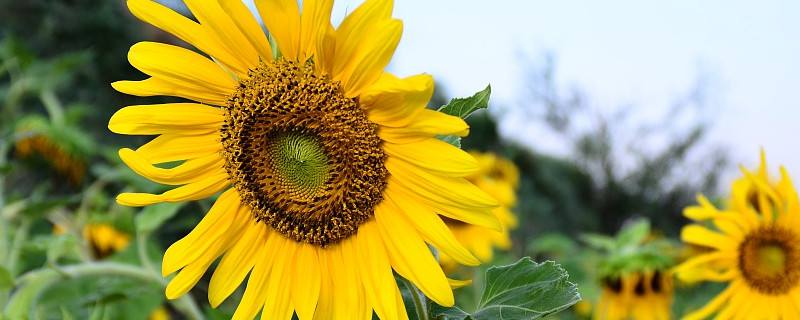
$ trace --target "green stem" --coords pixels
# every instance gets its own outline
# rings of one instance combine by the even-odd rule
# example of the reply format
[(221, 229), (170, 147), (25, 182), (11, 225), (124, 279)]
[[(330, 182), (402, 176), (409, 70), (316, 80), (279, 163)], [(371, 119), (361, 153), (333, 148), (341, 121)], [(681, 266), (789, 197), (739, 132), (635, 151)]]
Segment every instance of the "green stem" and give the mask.
[(426, 297), (408, 280), (402, 277), (398, 277), (401, 281), (408, 289), (413, 302), (418, 320), (429, 320), (428, 312), (426, 302)]
[(17, 274), (16, 270), (18, 261), (20, 256), (20, 251), (28, 236), (29, 230), (32, 224), (31, 220), (23, 218), (20, 224), (17, 228), (15, 235), (8, 254), (8, 258), (7, 267), (12, 276)]
[[(8, 245), (10, 240), (8, 237), (9, 230), (7, 225), (11, 222), (4, 217), (2, 213), (5, 206), (5, 177), (4, 168), (7, 163), (7, 151), (11, 143), (3, 138), (0, 142), (0, 257), (7, 263), (0, 263), (3, 264), (7, 264), (10, 259), (8, 255), (10, 250)], [(10, 294), (9, 290), (0, 290), (0, 306), (4, 306), (7, 302)], [(8, 265), (3, 265), (9, 270)], [(4, 134), (1, 131), (0, 134)]]
[(56, 124), (59, 125), (63, 124), (64, 120), (64, 114), (63, 107), (53, 91), (46, 89), (40, 93), (40, 98), (45, 108), (50, 116), (51, 121)]
[(142, 265), (148, 270), (155, 273), (157, 272), (147, 253), (146, 233), (142, 232), (138, 232), (136, 235), (137, 247), (137, 252)]
[[(83, 264), (64, 266), (57, 272), (51, 269), (40, 269), (28, 272), (19, 277), (16, 282), (16, 286), (18, 287), (27, 282), (36, 282), (43, 279), (48, 283), (39, 290), (45, 290), (48, 286), (53, 284), (64, 277), (73, 278), (91, 276), (121, 276), (158, 284), (163, 287), (166, 285), (166, 281), (159, 275), (148, 270), (125, 264), (110, 262), (92, 262)], [(192, 320), (202, 320), (204, 317), (200, 310), (191, 298), (187, 295), (178, 299), (169, 301), (175, 308)]]

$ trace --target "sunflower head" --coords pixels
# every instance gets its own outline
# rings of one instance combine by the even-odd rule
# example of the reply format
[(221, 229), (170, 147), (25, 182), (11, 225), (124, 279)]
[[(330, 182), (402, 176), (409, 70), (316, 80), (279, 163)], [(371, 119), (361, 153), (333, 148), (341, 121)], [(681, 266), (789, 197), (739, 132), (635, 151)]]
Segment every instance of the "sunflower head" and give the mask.
[(62, 176), (74, 186), (80, 185), (86, 174), (86, 159), (89, 154), (86, 144), (86, 139), (80, 131), (65, 124), (57, 125), (40, 116), (30, 116), (20, 120), (17, 124), (16, 134), (22, 138), (15, 141), (15, 151), (17, 156), (24, 159), (36, 159), (44, 162), (57, 173)]
[(615, 237), (592, 234), (584, 235), (583, 240), (601, 253), (597, 274), (601, 291), (594, 313), (594, 318), (614, 320), (635, 319), (669, 319), (673, 293), (672, 278), (669, 269), (673, 266), (677, 251), (672, 243), (664, 239), (654, 236), (648, 221), (644, 219), (628, 222)]
[(671, 314), (670, 310), (673, 296), (672, 276), (662, 271), (647, 271), (643, 272), (632, 272), (615, 277), (602, 279), (602, 289), (600, 297), (594, 310), (594, 318), (612, 320), (646, 319), (669, 320)]
[(251, 208), (256, 219), (267, 223), (274, 229), (295, 240), (324, 246), (356, 234), (359, 225), (373, 216), (374, 208), (382, 200), (389, 173), (384, 164), (386, 157), (378, 132), (378, 125), (369, 121), (356, 99), (345, 97), (339, 83), (331, 80), (328, 76), (315, 74), (313, 62), (301, 63), (279, 60), (269, 64), (262, 63), (249, 73), (249, 79), (243, 79), (225, 107), (225, 118), (221, 132), (222, 154), (225, 159), (225, 168), (241, 198)]
[(438, 304), (448, 306), (454, 303), (451, 287), (429, 247), (465, 265), (479, 264), (475, 254), (460, 244), (443, 219), (503, 230), (493, 211), (498, 201), (466, 179), (479, 169), (477, 161), (467, 153), (437, 138), (443, 136), (465, 136), (470, 129), (462, 118), (426, 108), (434, 89), (430, 75), (398, 77), (385, 71), (402, 33), (402, 23), (392, 17), (392, 0), (367, 0), (335, 27), (330, 23), (332, 0), (255, 0), (255, 4), (271, 40), (248, 8), (238, 0), (184, 0), (196, 20), (191, 20), (151, 0), (128, 0), (127, 5), (135, 16), (172, 34), (206, 54), (171, 45), (143, 41), (132, 46), (127, 60), (150, 77), (140, 81), (118, 81), (111, 85), (120, 92), (141, 96), (173, 95), (193, 102), (130, 106), (118, 111), (109, 122), (109, 129), (120, 134), (158, 135), (142, 147), (119, 150), (120, 157), (132, 170), (152, 181), (176, 187), (161, 194), (123, 193), (116, 200), (123, 205), (138, 206), (203, 199), (219, 194), (210, 211), (190, 233), (166, 249), (161, 273), (177, 273), (165, 290), (170, 300), (187, 293), (219, 258), (208, 288), (210, 305), (218, 306), (246, 281), (245, 291), (233, 318), (250, 320), (260, 312), (264, 318), (290, 320), (295, 313), (298, 318), (371, 319), (373, 311), (382, 319), (402, 319), (407, 316), (393, 273), (407, 279)]
[[(100, 259), (105, 258), (117, 252), (124, 250), (130, 242), (130, 235), (120, 230), (109, 224), (103, 223), (95, 223), (85, 225), (82, 231), (83, 239), (87, 242), (95, 258)], [(53, 234), (58, 235), (66, 233), (64, 226), (57, 224), (53, 224)]]
[[(696, 222), (683, 228), (681, 238), (687, 243), (708, 249), (689, 259), (676, 268), (679, 279), (690, 282), (703, 281), (728, 282), (728, 287), (709, 304), (689, 315), (690, 318), (705, 318), (715, 313), (724, 314), (737, 314), (745, 318), (756, 316), (783, 318), (797, 314), (800, 306), (794, 297), (800, 290), (800, 208), (796, 191), (785, 169), (781, 168), (779, 180), (768, 175), (765, 156), (762, 151), (762, 160), (758, 171), (752, 172), (743, 168), (743, 177), (733, 182), (731, 197), (724, 208), (719, 209), (703, 196), (698, 197), (699, 205), (685, 209), (684, 214)], [(756, 307), (774, 301), (780, 308)]]

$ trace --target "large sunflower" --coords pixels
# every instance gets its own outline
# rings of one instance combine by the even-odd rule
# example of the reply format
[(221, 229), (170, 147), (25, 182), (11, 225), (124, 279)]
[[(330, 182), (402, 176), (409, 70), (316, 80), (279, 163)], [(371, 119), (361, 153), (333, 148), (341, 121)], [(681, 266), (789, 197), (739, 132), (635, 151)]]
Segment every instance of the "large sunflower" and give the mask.
[(725, 282), (729, 284), (727, 288), (701, 309), (687, 315), (686, 319), (703, 319), (716, 313), (719, 318), (751, 319), (755, 318), (774, 319), (798, 319), (800, 314), (800, 203), (795, 189), (786, 171), (782, 167), (779, 181), (772, 181), (767, 172), (764, 153), (758, 172), (753, 173), (743, 169), (745, 176), (733, 183), (732, 197), (724, 210), (719, 210), (704, 197), (699, 197), (699, 206), (689, 207), (684, 212), (687, 217), (698, 222), (684, 227), (681, 237), (687, 243), (708, 247), (710, 251), (688, 260), (676, 268), (679, 278), (688, 281), (706, 281)]
[[(136, 150), (120, 149), (120, 158), (137, 173), (158, 183), (180, 186), (160, 194), (122, 193), (116, 200), (123, 205), (136, 206), (201, 199), (221, 192), (214, 205), (193, 231), (167, 249), (162, 266), (163, 275), (178, 273), (168, 284), (165, 295), (172, 300), (188, 292), (217, 258), (222, 257), (209, 283), (209, 302), (216, 308), (248, 277), (245, 291), (233, 318), (250, 320), (261, 311), (266, 319), (290, 319), (295, 312), (300, 319), (370, 319), (374, 311), (381, 319), (405, 319), (407, 315), (392, 271), (407, 279), (438, 304), (449, 306), (455, 301), (448, 281), (426, 243), (464, 264), (476, 265), (480, 262), (458, 242), (439, 216), (499, 229), (499, 222), (491, 213), (496, 201), (463, 178), (478, 168), (472, 156), (435, 138), (440, 135), (466, 135), (469, 127), (462, 119), (427, 109), (434, 83), (428, 74), (399, 78), (384, 71), (400, 38), (403, 23), (391, 17), (392, 0), (367, 0), (334, 28), (330, 22), (332, 0), (304, 0), (300, 9), (296, 0), (255, 0), (271, 42), (241, 0), (185, 0), (197, 22), (149, 0), (128, 0), (133, 15), (172, 34), (208, 55), (168, 44), (141, 42), (131, 47), (128, 58), (132, 65), (151, 77), (141, 81), (122, 81), (112, 84), (120, 92), (141, 96), (173, 95), (197, 102), (124, 107), (111, 118), (109, 128), (116, 133), (160, 135)], [(185, 161), (171, 168), (157, 165), (176, 161)]]
[[(482, 226), (470, 224), (459, 220), (445, 219), (458, 240), (474, 254), (482, 262), (492, 261), (494, 248), (508, 250), (511, 246), (510, 230), (516, 227), (518, 222), (515, 214), (511, 211), (517, 202), (516, 193), (519, 182), (519, 172), (514, 163), (509, 160), (492, 153), (471, 152), (472, 156), (478, 161), (479, 170), (466, 178), (470, 181), (497, 200), (500, 205), (491, 212), (497, 217), (501, 224), (503, 230), (493, 230)], [(446, 254), (442, 254), (440, 260), (447, 270), (452, 271), (458, 266), (457, 261)]]

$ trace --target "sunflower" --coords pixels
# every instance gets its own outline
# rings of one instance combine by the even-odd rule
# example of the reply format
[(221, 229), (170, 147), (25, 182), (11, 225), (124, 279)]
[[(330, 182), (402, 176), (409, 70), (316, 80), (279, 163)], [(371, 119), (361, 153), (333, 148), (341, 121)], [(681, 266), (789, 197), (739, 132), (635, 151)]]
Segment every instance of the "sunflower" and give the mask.
[(233, 319), (251, 319), (260, 312), (267, 319), (313, 318), (369, 319), (374, 311), (382, 319), (408, 318), (392, 271), (409, 281), (439, 305), (450, 306), (454, 304), (452, 289), (428, 245), (464, 264), (475, 265), (480, 261), (461, 245), (439, 216), (498, 229), (500, 224), (491, 212), (497, 202), (464, 178), (479, 168), (476, 161), (467, 153), (435, 137), (443, 135), (466, 136), (469, 126), (460, 118), (425, 108), (433, 92), (433, 80), (428, 74), (401, 78), (384, 71), (400, 39), (403, 23), (391, 17), (392, 0), (368, 0), (350, 13), (336, 29), (330, 23), (332, 0), (305, 0), (301, 8), (295, 0), (255, 0), (269, 37), (240, 0), (185, 0), (196, 22), (150, 0), (128, 0), (128, 7), (136, 17), (172, 34), (208, 55), (168, 44), (141, 42), (131, 47), (128, 58), (132, 65), (151, 77), (140, 81), (121, 81), (111, 84), (120, 92), (141, 96), (175, 95), (195, 102), (132, 106), (121, 109), (110, 119), (109, 128), (115, 133), (159, 135), (136, 150), (120, 149), (119, 156), (133, 171), (157, 183), (178, 186), (161, 194), (123, 193), (116, 198), (121, 205), (137, 206), (202, 199), (221, 193), (210, 210), (190, 233), (170, 246), (163, 255), (162, 274), (176, 274), (166, 287), (166, 296), (172, 300), (188, 292), (220, 256), (210, 281), (207, 295), (213, 308), (221, 304), (247, 278), (246, 287)]
[(156, 309), (149, 315), (148, 320), (171, 320), (171, 317), (169, 312), (165, 307), (161, 306)]
[[(458, 240), (474, 254), (481, 262), (488, 262), (492, 260), (494, 247), (504, 250), (508, 250), (512, 246), (509, 231), (517, 226), (517, 218), (511, 210), (516, 203), (516, 192), (519, 181), (519, 172), (514, 163), (493, 153), (470, 152), (472, 156), (478, 161), (479, 170), (467, 178), (470, 181), (497, 200), (500, 205), (492, 211), (502, 225), (502, 230), (493, 230), (482, 226), (465, 223), (461, 221), (452, 219), (444, 219)], [(447, 271), (456, 270), (458, 262), (446, 254), (440, 254), (440, 261)]]
[(21, 158), (32, 158), (39, 156), (51, 166), (53, 170), (66, 178), (74, 186), (80, 185), (84, 178), (86, 173), (86, 163), (82, 158), (68, 151), (58, 142), (44, 134), (25, 131), (19, 129), (20, 133), (29, 135), (16, 141), (15, 146), (16, 155)]
[(684, 227), (681, 237), (684, 242), (709, 248), (708, 252), (692, 258), (675, 268), (679, 279), (689, 281), (711, 281), (728, 283), (728, 287), (702, 308), (686, 316), (687, 319), (703, 319), (715, 314), (721, 318), (749, 319), (754, 318), (779, 319), (797, 319), (800, 312), (800, 219), (800, 207), (796, 191), (785, 169), (781, 168), (780, 180), (773, 181), (767, 172), (766, 156), (762, 153), (760, 166), (756, 173), (743, 169), (744, 177), (734, 181), (730, 199), (723, 210), (717, 209), (709, 200), (702, 196), (698, 197), (699, 206), (688, 207), (684, 212), (687, 217), (697, 222)]
[(647, 271), (630, 273), (617, 277), (603, 279), (601, 294), (592, 318), (600, 320), (624, 320), (628, 319), (645, 320), (670, 320), (670, 311), (673, 294), (672, 280), (670, 276), (660, 271)]
[[(130, 242), (130, 236), (126, 233), (117, 229), (111, 225), (103, 223), (86, 224), (82, 230), (83, 238), (87, 242), (93, 253), (95, 258), (101, 259), (109, 256), (114, 253), (122, 250), (126, 248)], [(62, 225), (56, 224), (53, 227), (53, 233), (57, 235), (62, 234), (66, 231)]]

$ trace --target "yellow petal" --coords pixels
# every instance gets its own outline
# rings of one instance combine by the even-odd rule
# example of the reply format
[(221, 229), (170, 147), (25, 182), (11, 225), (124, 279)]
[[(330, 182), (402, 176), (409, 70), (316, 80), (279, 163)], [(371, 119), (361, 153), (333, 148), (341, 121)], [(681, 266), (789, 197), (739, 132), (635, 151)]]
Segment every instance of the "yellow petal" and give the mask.
[(282, 250), (285, 243), (281, 235), (275, 232), (270, 232), (267, 236), (266, 244), (256, 252), (257, 257), (255, 265), (248, 280), (244, 293), (232, 317), (233, 320), (252, 320), (264, 306), (264, 302), (267, 297), (267, 290), (269, 283), (270, 273), (273, 266), (275, 257), (279, 256), (283, 254)]
[(460, 280), (447, 278), (449, 279), (447, 279), (452, 289), (458, 289), (472, 284), (472, 280), (470, 279)]
[(403, 215), (395, 211), (400, 210), (394, 206), (388, 206), (385, 201), (375, 209), (375, 217), (380, 235), (384, 240), (387, 252), (393, 268), (403, 277), (409, 280), (427, 296), (440, 305), (448, 307), (454, 305), (454, 299), (452, 291), (445, 275), (432, 253)]
[(184, 0), (184, 2), (190, 10), (196, 19), (200, 21), (201, 25), (208, 28), (210, 34), (212, 34), (231, 51), (235, 52), (238, 57), (251, 67), (257, 66), (259, 62), (259, 55), (246, 36), (241, 31), (237, 25), (220, 5), (218, 1), (200, 0)]
[[(460, 263), (467, 265), (477, 265), (481, 262), (461, 244), (442, 220), (428, 208), (421, 205), (412, 199), (407, 198), (396, 192), (386, 191), (387, 200), (408, 217), (407, 221), (411, 223), (427, 242), (432, 244), (435, 248), (447, 254)], [(387, 189), (391, 187), (391, 182)]]
[(379, 26), (375, 26), (375, 30), (371, 31), (372, 35), (362, 43), (354, 56), (350, 66), (339, 74), (334, 74), (334, 79), (341, 81), (345, 92), (345, 95), (349, 97), (357, 97), (366, 89), (376, 81), (384, 71), (385, 67), (388, 65), (401, 38), (403, 27), (402, 22), (398, 20), (388, 20)]
[(360, 97), (361, 104), (368, 112), (368, 116), (370, 120), (383, 126), (394, 127), (403, 127), (409, 125), (418, 113), (425, 109), (432, 96), (434, 88), (434, 82), (432, 76), (423, 74), (400, 79), (389, 73), (384, 72)]
[[(235, 229), (233, 226), (243, 223), (234, 220), (246, 214), (239, 214), (242, 209), (238, 195), (235, 190), (231, 189), (223, 193), (217, 200), (209, 211), (190, 233), (181, 239), (172, 244), (166, 251), (163, 258), (162, 269), (162, 274), (166, 276), (176, 271), (199, 258), (205, 252), (209, 250), (213, 243), (225, 238), (227, 231)], [(249, 217), (242, 217), (246, 221)]]
[(128, 59), (132, 66), (151, 76), (183, 86), (194, 87), (199, 86), (211, 91), (229, 95), (233, 93), (237, 84), (220, 66), (204, 57), (187, 49), (171, 45), (153, 42), (139, 42), (131, 47), (128, 54)]
[(731, 250), (735, 249), (738, 243), (728, 236), (712, 231), (704, 227), (697, 225), (688, 225), (683, 228), (681, 232), (681, 239), (685, 242), (707, 247), (716, 248), (720, 250)]
[(408, 126), (396, 128), (386, 127), (382, 127), (378, 134), (381, 138), (387, 141), (399, 144), (416, 142), (428, 138), (434, 137), (438, 135), (447, 135), (466, 136), (469, 132), (469, 126), (463, 119), (436, 111), (425, 109), (416, 115)]
[(139, 134), (146, 135), (178, 132), (176, 133), (197, 132), (211, 132), (218, 131), (224, 119), (224, 113), (221, 109), (193, 103), (172, 103), (170, 104), (142, 105), (124, 107), (116, 112), (109, 121), (108, 128), (114, 133), (135, 135)]
[(218, 174), (203, 178), (201, 180), (172, 189), (161, 194), (137, 193), (123, 193), (118, 195), (116, 199), (117, 203), (127, 206), (139, 207), (164, 202), (179, 202), (203, 199), (209, 197), (227, 187), (229, 183), (227, 174)]
[(423, 169), (418, 168), (393, 158), (389, 157), (385, 162), (386, 167), (394, 179), (401, 185), (410, 190), (415, 190), (416, 194), (445, 205), (463, 208), (492, 208), (498, 205), (496, 201), (487, 194), (465, 179), (461, 178), (442, 177), (430, 173)]
[(372, 310), (365, 302), (364, 290), (357, 262), (358, 261), (357, 250), (355, 237), (351, 237), (342, 241), (339, 245), (335, 245), (327, 250), (327, 264), (331, 277), (331, 283), (336, 293), (332, 317), (334, 319), (363, 319), (364, 310), (368, 310), (371, 319)]
[(222, 147), (219, 141), (219, 133), (212, 134), (188, 135), (163, 134), (138, 148), (136, 152), (147, 160), (150, 164), (156, 164), (202, 157), (213, 154), (218, 154)]
[(261, 319), (290, 320), (293, 312), (291, 302), (292, 290), (291, 281), (297, 280), (291, 278), (295, 260), (294, 258), (298, 245), (292, 240), (283, 238), (281, 234), (279, 242), (283, 241), (282, 249), (273, 256), (273, 265), (269, 277), (266, 299), (263, 307)]
[(343, 304), (345, 303), (338, 292), (335, 289), (332, 282), (333, 274), (328, 263), (328, 253), (331, 249), (319, 251), (319, 258), (321, 274), (320, 292), (313, 319), (316, 320), (325, 320), (346, 319), (348, 318), (336, 318), (335, 309), (335, 304)]
[(402, 160), (408, 163), (446, 177), (464, 177), (479, 170), (477, 161), (468, 153), (445, 142), (434, 138), (430, 138), (418, 142), (406, 144), (401, 144), (385, 143), (384, 148), (389, 155)]
[(256, 0), (255, 3), (264, 23), (272, 37), (276, 40), (282, 56), (288, 60), (297, 61), (299, 52), (301, 20), (297, 0)]
[(333, 66), (332, 75), (336, 76), (342, 73), (347, 69), (353, 69), (352, 65), (355, 61), (355, 57), (359, 55), (359, 52), (363, 52), (362, 45), (371, 38), (376, 27), (391, 19), (391, 14), (393, 6), (393, 0), (367, 0), (357, 8), (343, 20), (336, 32), (336, 43), (334, 64)]
[[(215, 260), (235, 243), (240, 241), (244, 225), (243, 212), (250, 213), (243, 208), (239, 208), (236, 214), (228, 218), (233, 219), (232, 223), (223, 235), (216, 240), (207, 239), (211, 244), (205, 248), (198, 248), (197, 250), (200, 254), (197, 258), (193, 260), (191, 255), (187, 257), (188, 265), (181, 270), (176, 277), (171, 280), (166, 289), (166, 295), (168, 299), (174, 299), (179, 297), (187, 292), (192, 288), (203, 275), (208, 268)], [(194, 250), (193, 247), (188, 250)]]
[(330, 23), (330, 19), (333, 2), (333, 0), (304, 0), (302, 4), (302, 10), (299, 46), (300, 54), (299, 58), (303, 61), (313, 55), (316, 50), (316, 46), (324, 35)]
[(236, 242), (230, 250), (226, 252), (216, 269), (210, 281), (208, 293), (209, 302), (214, 309), (221, 304), (242, 282), (255, 265), (260, 251), (265, 249), (268, 231), (269, 227), (255, 221), (249, 223), (246, 227), (245, 231), (240, 240)]
[(155, 96), (172, 96), (184, 98), (206, 104), (221, 106), (227, 106), (228, 94), (221, 92), (206, 90), (197, 86), (188, 86), (175, 83), (162, 79), (152, 77), (147, 79), (139, 81), (117, 81), (111, 84), (114, 89), (120, 92), (131, 95), (144, 97)]
[(249, 67), (246, 63), (236, 55), (231, 53), (230, 49), (225, 47), (216, 37), (212, 37), (208, 30), (196, 22), (189, 19), (160, 4), (150, 0), (128, 0), (127, 5), (132, 14), (143, 21), (169, 33), (190, 44), (218, 60), (227, 66), (235, 70), (240, 76), (246, 75)]
[(386, 248), (377, 230), (377, 226), (375, 221), (368, 221), (360, 226), (356, 237), (358, 249), (358, 260), (361, 264), (362, 276), (365, 285), (366, 297), (380, 319), (385, 320), (407, 319), (405, 308), (400, 297), (400, 303), (398, 303), (399, 293), (386, 252)]
[(220, 5), (230, 17), (250, 44), (256, 50), (263, 61), (268, 61), (272, 60), (272, 50), (265, 34), (260, 25), (246, 5), (240, 0), (219, 0)]
[(323, 33), (315, 47), (315, 54), (314, 58), (316, 71), (322, 74), (331, 74), (335, 60), (336, 38), (336, 33), (332, 25), (329, 23), (325, 28)]
[(165, 169), (154, 166), (147, 161), (144, 157), (130, 149), (124, 148), (119, 150), (119, 155), (122, 161), (136, 173), (152, 181), (163, 184), (172, 185), (182, 185), (199, 181), (207, 177), (226, 173), (223, 167), (223, 161), (218, 154), (213, 154), (198, 158), (189, 160), (171, 169)]
[(315, 309), (319, 299), (321, 282), (321, 272), (319, 259), (316, 252), (318, 247), (308, 244), (299, 244), (294, 267), (290, 268), (293, 280), (291, 284), (292, 296), (292, 302), (296, 311), (297, 315), (300, 320), (312, 320), (315, 312)]
[(168, 283), (165, 293), (168, 299), (175, 299), (181, 296), (190, 290), (200, 279), (211, 264), (226, 250), (234, 243), (240, 239), (239, 227), (232, 226), (226, 236), (213, 242), (196, 260), (191, 262), (186, 266)]

